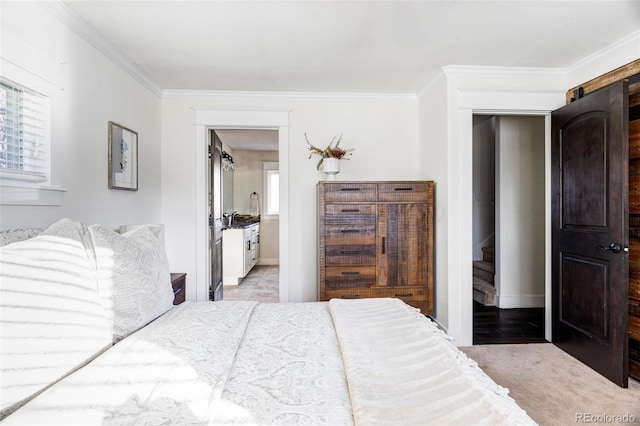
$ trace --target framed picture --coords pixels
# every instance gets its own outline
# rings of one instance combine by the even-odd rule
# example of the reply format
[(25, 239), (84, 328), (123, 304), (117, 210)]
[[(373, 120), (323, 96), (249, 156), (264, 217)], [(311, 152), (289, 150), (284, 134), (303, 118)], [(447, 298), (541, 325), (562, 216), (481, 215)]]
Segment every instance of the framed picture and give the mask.
[(109, 120), (108, 127), (108, 185), (110, 189), (138, 190), (138, 134), (134, 131)]

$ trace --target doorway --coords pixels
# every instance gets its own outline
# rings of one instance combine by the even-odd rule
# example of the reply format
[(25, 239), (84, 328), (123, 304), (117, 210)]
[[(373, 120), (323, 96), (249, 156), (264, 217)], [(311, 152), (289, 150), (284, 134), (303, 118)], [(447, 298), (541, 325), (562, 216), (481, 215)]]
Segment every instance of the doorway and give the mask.
[(207, 142), (210, 129), (236, 129), (240, 128), (249, 129), (272, 129), (278, 131), (278, 138), (280, 173), (280, 186), (279, 243), (279, 298), (281, 302), (289, 302), (288, 266), (289, 262), (288, 229), (288, 195), (289, 191), (288, 178), (289, 111), (273, 109), (266, 110), (238, 109), (223, 109), (210, 107), (195, 109), (195, 139), (196, 151), (195, 172), (196, 210), (195, 224), (196, 249), (195, 295), (197, 301), (209, 300), (210, 274), (210, 262), (208, 262), (208, 249), (209, 245), (207, 191)]
[(473, 344), (520, 343), (545, 342), (545, 140), (545, 118), (540, 116), (473, 115), (473, 234), (472, 238), (473, 270)]
[[(223, 231), (223, 266), (224, 300), (251, 300), (265, 302), (279, 302), (279, 191), (279, 131), (274, 129), (239, 129), (218, 128), (212, 130), (222, 143), (222, 220), (227, 229)], [(253, 234), (246, 242), (241, 234), (245, 234), (250, 228)]]

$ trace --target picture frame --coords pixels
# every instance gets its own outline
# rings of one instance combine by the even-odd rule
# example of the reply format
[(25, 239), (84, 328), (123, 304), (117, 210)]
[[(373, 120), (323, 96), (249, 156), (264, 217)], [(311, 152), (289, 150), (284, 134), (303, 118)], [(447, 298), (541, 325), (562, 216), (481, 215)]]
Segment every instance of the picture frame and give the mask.
[(108, 188), (115, 189), (138, 191), (138, 133), (126, 127), (109, 120), (108, 125)]

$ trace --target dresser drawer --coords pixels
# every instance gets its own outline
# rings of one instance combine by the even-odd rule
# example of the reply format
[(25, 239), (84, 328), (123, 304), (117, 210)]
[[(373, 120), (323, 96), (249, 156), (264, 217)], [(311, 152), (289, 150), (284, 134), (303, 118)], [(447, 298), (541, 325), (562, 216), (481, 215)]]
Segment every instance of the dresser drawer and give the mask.
[(376, 264), (376, 245), (327, 245), (325, 248), (325, 262), (326, 266), (367, 266)]
[(402, 299), (406, 301), (411, 300), (427, 300), (427, 293), (426, 288), (422, 287), (408, 287), (396, 286), (392, 288), (380, 288), (372, 289), (372, 297), (376, 297), (380, 298), (385, 297), (398, 298)]
[(375, 265), (370, 266), (331, 267), (325, 268), (325, 284), (326, 288), (337, 289), (341, 289), (357, 287), (369, 287), (375, 285), (376, 279), (376, 271)]
[(325, 215), (325, 225), (351, 225), (356, 226), (365, 225), (363, 226), (371, 225), (375, 226), (376, 222), (376, 214), (341, 214), (337, 215)]
[(395, 182), (393, 183), (382, 183), (378, 184), (378, 201), (389, 202), (400, 202), (404, 201), (419, 202), (426, 202), (429, 200), (430, 186), (428, 183), (404, 182)]
[(376, 212), (376, 206), (372, 204), (326, 204), (325, 207), (325, 213), (327, 216), (332, 215), (371, 215), (375, 216)]
[(355, 289), (341, 290), (326, 290), (324, 296), (322, 300), (329, 300), (334, 298), (343, 299), (353, 299), (370, 298), (370, 290), (366, 288), (353, 288)]
[(327, 225), (325, 228), (325, 245), (374, 245), (376, 242), (376, 225), (374, 219), (373, 223), (362, 225)]
[(409, 305), (420, 309), (422, 313), (428, 313), (429, 311), (428, 307), (427, 292), (427, 288), (411, 287), (401, 287), (397, 287), (384, 289), (376, 288), (378, 289), (371, 289), (372, 297), (380, 298), (385, 297), (397, 298), (402, 300)]
[(335, 202), (357, 202), (376, 201), (376, 183), (359, 183), (355, 182), (351, 183), (343, 182), (344, 183), (324, 184), (325, 195), (324, 199), (326, 203)]

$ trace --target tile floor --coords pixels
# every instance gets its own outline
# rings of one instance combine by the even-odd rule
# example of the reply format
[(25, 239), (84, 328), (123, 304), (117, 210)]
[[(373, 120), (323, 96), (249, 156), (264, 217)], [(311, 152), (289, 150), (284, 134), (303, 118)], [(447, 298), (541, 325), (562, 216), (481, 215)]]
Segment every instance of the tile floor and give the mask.
[(238, 286), (224, 286), (223, 291), (223, 300), (246, 300), (267, 303), (275, 303), (279, 302), (279, 265), (256, 265), (240, 282)]

